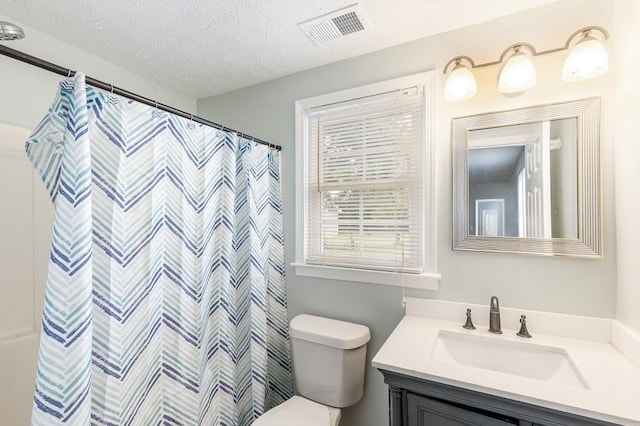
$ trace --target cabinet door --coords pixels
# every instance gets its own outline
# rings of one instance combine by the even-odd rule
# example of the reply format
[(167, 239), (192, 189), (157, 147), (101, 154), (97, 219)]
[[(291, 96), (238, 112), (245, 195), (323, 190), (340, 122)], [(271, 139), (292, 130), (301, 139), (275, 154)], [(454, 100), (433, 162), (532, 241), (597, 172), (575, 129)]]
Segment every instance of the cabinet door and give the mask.
[(410, 393), (407, 393), (407, 426), (504, 426), (508, 425), (519, 424), (518, 420), (472, 408), (446, 403)]

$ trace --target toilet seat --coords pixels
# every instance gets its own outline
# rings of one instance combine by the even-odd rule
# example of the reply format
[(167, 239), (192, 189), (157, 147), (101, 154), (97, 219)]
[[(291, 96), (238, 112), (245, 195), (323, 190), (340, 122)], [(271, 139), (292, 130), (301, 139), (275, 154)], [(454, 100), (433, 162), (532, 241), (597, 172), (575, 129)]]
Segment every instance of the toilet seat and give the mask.
[(252, 425), (257, 426), (338, 426), (340, 418), (340, 409), (323, 405), (299, 396), (295, 396), (268, 411), (258, 418)]

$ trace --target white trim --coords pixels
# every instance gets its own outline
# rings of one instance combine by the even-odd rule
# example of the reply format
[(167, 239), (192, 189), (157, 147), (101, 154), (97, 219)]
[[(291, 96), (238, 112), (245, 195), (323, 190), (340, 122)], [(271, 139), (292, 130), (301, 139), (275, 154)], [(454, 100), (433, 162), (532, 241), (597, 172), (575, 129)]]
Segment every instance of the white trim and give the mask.
[(424, 138), (425, 142), (423, 160), (425, 166), (422, 171), (424, 187), (423, 200), (423, 231), (424, 235), (423, 246), (423, 269), (440, 277), (438, 270), (438, 214), (437, 192), (438, 184), (438, 172), (437, 161), (438, 155), (436, 139), (437, 132), (436, 107), (436, 71), (422, 74), (424, 81), (424, 125), (425, 133)]
[(531, 143), (531, 136), (530, 132), (525, 134), (521, 134), (505, 136), (483, 137), (475, 138), (469, 137), (468, 144), (468, 149), (480, 149), (501, 147), (508, 146), (523, 146)]
[[(531, 143), (530, 134), (521, 134), (517, 135), (505, 136), (474, 138), (469, 137), (468, 144), (468, 150), (477, 149), (495, 148), (509, 146), (523, 146)], [(550, 149), (553, 150), (560, 149), (562, 145), (561, 139), (558, 138), (550, 140)]]
[(307, 108), (341, 102), (361, 97), (365, 97), (390, 91), (417, 86), (424, 85), (426, 90), (428, 83), (430, 89), (434, 87), (434, 83), (436, 71), (429, 71), (399, 78), (376, 83), (331, 93), (303, 99), (295, 101), (296, 109), (299, 105), (302, 111)]
[(304, 141), (304, 137), (306, 130), (305, 110), (307, 107), (303, 101), (295, 101), (295, 108), (295, 186), (296, 194), (295, 239), (296, 243), (295, 250), (295, 263), (304, 264), (305, 240), (305, 223), (306, 211), (308, 202), (305, 189), (306, 177), (306, 159), (308, 154), (308, 150)]
[(306, 111), (310, 108), (335, 103), (409, 87), (423, 87), (424, 107), (424, 152), (422, 156), (424, 166), (422, 170), (424, 181), (421, 224), (423, 239), (420, 249), (423, 269), (428, 272), (421, 274), (404, 274), (404, 286), (425, 289), (437, 289), (440, 276), (437, 272), (437, 244), (438, 240), (437, 217), (437, 153), (435, 139), (437, 133), (435, 115), (436, 71), (429, 71), (399, 78), (299, 100), (295, 102), (295, 168), (296, 188), (295, 261), (292, 265), (296, 267), (297, 275), (362, 282), (369, 282), (375, 284), (402, 286), (401, 273), (312, 265), (305, 264), (306, 237), (305, 226), (308, 201), (306, 192), (307, 160), (309, 150), (305, 143), (307, 128)]
[(371, 284), (386, 285), (402, 287), (404, 282), (404, 287), (426, 290), (437, 290), (439, 281), (442, 276), (438, 273), (431, 273), (413, 274), (370, 270), (329, 266), (292, 263), (297, 276), (303, 276), (317, 278), (367, 283)]

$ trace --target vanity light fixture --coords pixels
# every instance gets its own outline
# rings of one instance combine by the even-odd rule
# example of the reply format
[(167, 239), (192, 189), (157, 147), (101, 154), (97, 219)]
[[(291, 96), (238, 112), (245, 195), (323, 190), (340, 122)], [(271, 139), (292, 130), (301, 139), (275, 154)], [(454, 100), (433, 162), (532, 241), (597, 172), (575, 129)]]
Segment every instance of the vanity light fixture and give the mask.
[(476, 80), (469, 68), (462, 64), (462, 60), (467, 60), (473, 69), (474, 66), (473, 61), (467, 57), (458, 57), (449, 62), (445, 68), (445, 72), (446, 74), (446, 69), (452, 62), (456, 63), (448, 78), (445, 85), (445, 101), (452, 102), (468, 99), (476, 94), (477, 90)]
[(519, 44), (507, 50), (513, 49), (514, 53), (512, 54), (504, 65), (499, 75), (498, 86), (499, 93), (508, 94), (516, 94), (535, 86), (536, 82), (536, 69), (529, 55), (523, 53), (523, 47), (527, 47), (531, 52), (535, 53), (531, 46), (524, 44)]
[[(475, 95), (477, 89), (473, 69), (503, 64), (498, 81), (498, 90), (507, 95), (512, 95), (520, 93), (536, 85), (536, 71), (532, 59), (534, 57), (571, 49), (564, 65), (562, 77), (564, 81), (576, 81), (592, 78), (606, 73), (608, 66), (608, 55), (601, 41), (592, 35), (598, 32), (603, 40), (608, 40), (609, 35), (606, 29), (598, 26), (588, 26), (580, 29), (573, 33), (562, 47), (539, 52), (531, 44), (522, 42), (513, 44), (503, 51), (498, 61), (490, 62), (476, 65), (469, 56), (458, 56), (452, 59), (445, 65), (444, 70), (445, 75), (449, 72), (445, 86), (445, 101), (452, 102), (465, 100)], [(580, 40), (571, 48), (572, 42), (577, 35), (581, 35)], [(450, 64), (455, 65), (449, 73)], [(470, 67), (465, 66), (462, 61), (467, 62)], [(510, 55), (505, 63), (505, 56)]]
[(567, 43), (581, 31), (582, 37), (570, 52), (564, 64), (562, 78), (565, 81), (577, 81), (592, 78), (606, 73), (608, 69), (608, 54), (601, 41), (592, 36), (592, 30), (599, 30), (605, 40), (608, 39), (608, 34), (604, 29), (597, 27), (591, 27), (580, 30), (572, 35)]

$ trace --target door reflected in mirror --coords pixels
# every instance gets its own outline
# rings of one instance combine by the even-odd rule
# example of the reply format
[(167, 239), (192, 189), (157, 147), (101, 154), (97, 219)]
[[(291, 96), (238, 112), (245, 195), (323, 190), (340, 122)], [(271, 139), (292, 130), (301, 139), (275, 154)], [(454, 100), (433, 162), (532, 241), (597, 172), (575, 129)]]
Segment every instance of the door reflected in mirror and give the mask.
[(482, 236), (505, 236), (509, 234), (505, 230), (505, 220), (504, 199), (475, 199), (475, 235)]
[(552, 238), (578, 239), (578, 184), (577, 117), (468, 131), (468, 188), (469, 224), (468, 235), (489, 237)]

